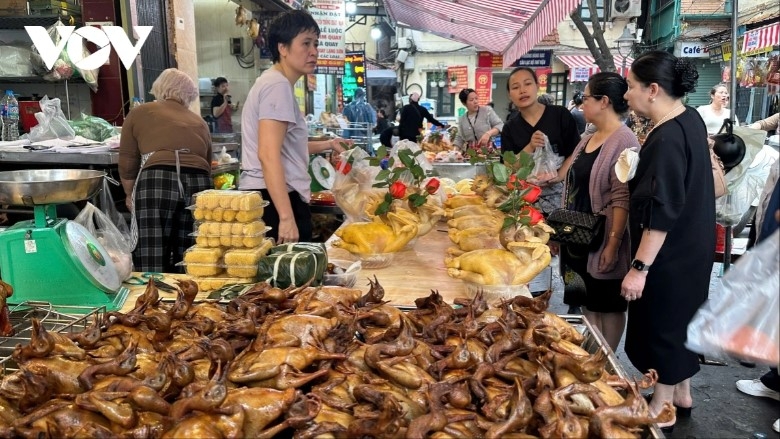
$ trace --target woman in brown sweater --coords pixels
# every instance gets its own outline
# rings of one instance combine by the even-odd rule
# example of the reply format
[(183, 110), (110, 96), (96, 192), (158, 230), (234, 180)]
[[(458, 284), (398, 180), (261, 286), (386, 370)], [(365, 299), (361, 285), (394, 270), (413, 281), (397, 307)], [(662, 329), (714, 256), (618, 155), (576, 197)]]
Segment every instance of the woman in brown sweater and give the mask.
[(127, 206), (133, 214), (131, 229), (137, 242), (133, 255), (134, 268), (139, 271), (164, 272), (180, 271), (174, 265), (181, 261), (184, 250), (194, 244), (192, 215), (184, 208), (191, 203), (193, 193), (212, 188), (211, 173), (212, 147), (210, 135), (205, 121), (187, 107), (198, 98), (198, 89), (192, 79), (181, 71), (172, 68), (163, 71), (152, 86), (151, 92), (157, 100), (131, 110), (122, 127), (119, 156), (119, 172), (127, 197)]

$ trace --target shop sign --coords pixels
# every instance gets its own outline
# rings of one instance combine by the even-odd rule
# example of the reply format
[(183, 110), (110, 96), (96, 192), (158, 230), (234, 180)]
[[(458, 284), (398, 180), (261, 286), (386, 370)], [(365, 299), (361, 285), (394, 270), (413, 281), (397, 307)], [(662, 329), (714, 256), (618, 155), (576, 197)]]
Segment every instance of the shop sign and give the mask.
[(503, 56), (500, 54), (494, 54), (490, 52), (486, 51), (479, 51), (477, 57), (477, 67), (486, 68), (494, 68), (503, 69)]
[(585, 82), (589, 80), (591, 73), (591, 67), (572, 67), (570, 74), (570, 82)]
[(345, 14), (345, 4), (343, 0), (315, 0), (309, 9), (312, 16), (319, 25), (320, 31), (319, 58), (315, 73), (320, 74), (329, 74), (344, 75), (344, 63), (346, 54), (344, 40), (344, 31), (346, 23)]
[(492, 87), (492, 68), (486, 68), (482, 67), (475, 70), (475, 92), (477, 93), (479, 105), (486, 105), (491, 101)]
[[(723, 62), (729, 62), (731, 59), (732, 47), (731, 40), (722, 44), (721, 47)], [(744, 39), (744, 36), (739, 38), (737, 43), (737, 47), (742, 47)]]
[(710, 63), (718, 63), (723, 62), (723, 57), (722, 46), (718, 45), (718, 46), (711, 47), (708, 52), (709, 54)]
[[(75, 26), (54, 26), (60, 37), (59, 42), (55, 45), (46, 28), (39, 26), (24, 26), (27, 32), (47, 68), (51, 70), (65, 49), (69, 58), (77, 68), (84, 70), (95, 70), (108, 63), (112, 46), (119, 57), (124, 67), (129, 70), (140, 52), (141, 48), (152, 30), (152, 26), (133, 26), (137, 38), (136, 45), (132, 44), (124, 30), (121, 26), (106, 25), (101, 27), (93, 26), (84, 26), (76, 30)], [(95, 44), (99, 49), (85, 57), (83, 47), (85, 40)]]
[(675, 47), (674, 55), (678, 57), (699, 58), (705, 58), (709, 56), (709, 51), (707, 47), (701, 42), (685, 42), (679, 41), (675, 43)]
[(342, 77), (343, 95), (344, 102), (350, 102), (353, 98), (357, 88), (365, 87), (365, 51), (351, 51), (346, 53), (344, 61), (344, 76)]
[(512, 65), (514, 67), (546, 67), (551, 66), (552, 50), (531, 50), (520, 58), (515, 61)]
[[(458, 93), (462, 89), (468, 87), (468, 66), (452, 66), (447, 68), (447, 77), (446, 81), (448, 84), (448, 93)], [(453, 76), (456, 78), (457, 84), (454, 88), (451, 84), (451, 79)]]

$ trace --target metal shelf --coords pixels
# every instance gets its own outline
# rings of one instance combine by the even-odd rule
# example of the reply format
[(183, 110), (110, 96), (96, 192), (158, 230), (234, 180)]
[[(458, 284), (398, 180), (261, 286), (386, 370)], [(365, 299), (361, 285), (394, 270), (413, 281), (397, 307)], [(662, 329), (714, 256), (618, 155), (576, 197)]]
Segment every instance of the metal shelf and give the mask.
[[(16, 16), (0, 17), (0, 29), (24, 29), (25, 26), (40, 26), (47, 27), (53, 25), (59, 20), (66, 24), (71, 17), (58, 15), (28, 15), (26, 16)], [(80, 18), (75, 22), (80, 23)]]
[(11, 83), (15, 84), (34, 83), (65, 84), (65, 82), (72, 83), (84, 84), (85, 82), (82, 77), (72, 78), (67, 80), (55, 81), (48, 81), (43, 78), (39, 76), (10, 77), (6, 77), (0, 76), (0, 83)]

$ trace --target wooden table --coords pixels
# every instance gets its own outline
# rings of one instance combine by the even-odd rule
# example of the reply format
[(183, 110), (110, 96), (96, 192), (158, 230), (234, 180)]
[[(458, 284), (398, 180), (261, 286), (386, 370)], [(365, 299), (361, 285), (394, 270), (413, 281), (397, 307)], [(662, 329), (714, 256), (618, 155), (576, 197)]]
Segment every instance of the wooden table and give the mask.
[[(428, 296), (432, 290), (438, 290), (447, 303), (452, 303), (455, 298), (469, 298), (467, 286), (463, 281), (450, 277), (444, 264), (447, 248), (454, 246), (447, 234), (447, 225), (442, 220), (426, 235), (419, 237), (413, 249), (396, 253), (391, 265), (385, 268), (373, 269), (362, 268), (357, 286), (361, 288), (368, 283), (368, 278), (373, 280), (374, 275), (385, 290), (384, 299), (390, 301), (391, 305), (413, 306), (415, 299)], [(326, 243), (329, 259), (340, 259), (355, 260), (355, 257), (345, 250), (331, 246), (332, 241), (338, 238), (334, 235)], [(531, 296), (527, 287), (519, 287), (523, 294)], [(365, 279), (363, 284), (360, 279)]]
[[(386, 268), (371, 269), (363, 268), (360, 273), (357, 286), (365, 289), (369, 278), (373, 280), (374, 275), (385, 290), (384, 299), (395, 305), (413, 305), (416, 298), (423, 297), (430, 295), (432, 289), (438, 290), (446, 302), (451, 303), (454, 298), (467, 297), (466, 285), (460, 280), (449, 277), (444, 262), (447, 248), (453, 245), (446, 234), (447, 227), (445, 223), (439, 223), (433, 230), (426, 235), (418, 238), (413, 250), (408, 250), (396, 253), (392, 264)], [(336, 239), (335, 234), (327, 243), (329, 259), (343, 259), (352, 260), (356, 258), (344, 249), (331, 247), (331, 242)]]

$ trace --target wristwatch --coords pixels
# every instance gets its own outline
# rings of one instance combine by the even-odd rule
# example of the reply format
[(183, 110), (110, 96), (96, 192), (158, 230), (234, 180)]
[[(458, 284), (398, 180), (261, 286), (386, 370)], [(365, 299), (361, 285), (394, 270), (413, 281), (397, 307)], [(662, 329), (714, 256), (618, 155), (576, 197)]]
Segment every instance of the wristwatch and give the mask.
[(638, 259), (633, 259), (631, 263), (631, 267), (641, 272), (643, 271), (645, 272), (649, 271), (651, 264), (646, 264), (642, 261)]

